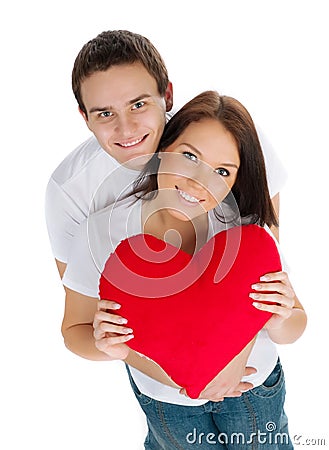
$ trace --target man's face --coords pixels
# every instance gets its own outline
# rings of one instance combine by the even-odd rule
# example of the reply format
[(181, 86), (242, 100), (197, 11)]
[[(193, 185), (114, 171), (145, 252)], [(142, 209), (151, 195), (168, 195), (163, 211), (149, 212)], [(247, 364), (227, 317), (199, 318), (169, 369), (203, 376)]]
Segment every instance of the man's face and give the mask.
[[(93, 132), (103, 149), (122, 164), (129, 162), (130, 167), (135, 168), (133, 159), (137, 158), (136, 169), (145, 164), (151, 155), (155, 152), (164, 128), (166, 119), (165, 115), (171, 101), (172, 95), (171, 85), (168, 86), (165, 98), (160, 96), (155, 79), (149, 74), (141, 63), (114, 66), (107, 70), (94, 73), (81, 84), (81, 92), (83, 101), (87, 111), (87, 116), (82, 112), (84, 118), (89, 129)], [(145, 158), (139, 158), (144, 155), (148, 156)]]

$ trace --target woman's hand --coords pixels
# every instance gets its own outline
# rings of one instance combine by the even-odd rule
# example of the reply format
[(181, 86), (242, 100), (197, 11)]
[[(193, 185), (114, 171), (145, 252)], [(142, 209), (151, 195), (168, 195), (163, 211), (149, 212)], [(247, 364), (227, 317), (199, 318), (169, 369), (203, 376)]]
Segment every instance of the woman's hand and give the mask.
[[(250, 382), (244, 381), (246, 382), (241, 381), (242, 378), (257, 372), (256, 368), (250, 367), (246, 367), (248, 359), (255, 341), (255, 337), (237, 356), (233, 358), (221, 372), (210, 382), (208, 384), (199, 395), (198, 399), (206, 399), (215, 402), (223, 401), (225, 397), (239, 397), (246, 391), (253, 388), (253, 386)], [(187, 396), (186, 390), (183, 387), (179, 392)]]
[(93, 323), (95, 343), (97, 349), (107, 354), (112, 360), (123, 360), (127, 358), (130, 349), (125, 343), (133, 338), (133, 332), (131, 328), (125, 326), (128, 320), (112, 312), (117, 311), (120, 307), (120, 305), (114, 301), (104, 300), (100, 300), (98, 303), (98, 310), (95, 314)]
[(283, 272), (277, 272), (269, 273), (260, 278), (260, 282), (252, 285), (252, 287), (256, 292), (250, 293), (250, 297), (255, 300), (252, 305), (258, 309), (263, 311), (267, 311), (274, 314), (265, 325), (266, 330), (274, 330), (280, 328), (285, 321), (291, 317), (297, 300), (294, 290), (291, 284), (287, 273), (282, 271)]

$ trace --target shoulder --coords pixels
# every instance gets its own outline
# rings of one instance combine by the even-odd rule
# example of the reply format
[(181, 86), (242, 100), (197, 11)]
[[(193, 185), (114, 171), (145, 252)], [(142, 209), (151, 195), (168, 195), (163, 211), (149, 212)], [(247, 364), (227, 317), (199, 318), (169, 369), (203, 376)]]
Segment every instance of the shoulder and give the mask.
[(98, 297), (98, 282), (107, 260), (122, 240), (141, 232), (140, 226), (141, 220), (141, 200), (131, 206), (131, 198), (109, 206), (90, 215), (85, 221), (81, 223), (74, 237), (70, 250), (67, 267), (63, 279), (63, 284), (67, 287), (88, 296)]
[[(51, 178), (58, 184), (61, 185), (68, 181), (78, 174), (86, 167), (97, 159), (105, 160), (110, 159), (109, 155), (102, 149), (97, 140), (93, 135), (81, 144), (66, 157), (59, 165), (52, 174)], [(98, 163), (101, 164), (101, 161)]]
[(78, 241), (77, 246), (79, 248), (82, 240), (86, 243), (94, 255), (98, 255), (96, 259), (101, 263), (104, 263), (104, 259), (109, 253), (113, 252), (121, 241), (133, 235), (141, 233), (141, 200), (134, 201), (134, 197), (130, 196), (106, 207), (94, 213), (90, 214), (86, 221), (81, 226), (76, 240)]

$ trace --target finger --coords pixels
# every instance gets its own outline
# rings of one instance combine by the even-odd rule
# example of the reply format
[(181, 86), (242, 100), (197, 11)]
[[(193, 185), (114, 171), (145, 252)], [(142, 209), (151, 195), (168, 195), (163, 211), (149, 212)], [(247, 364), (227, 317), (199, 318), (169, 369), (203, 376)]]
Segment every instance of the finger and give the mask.
[(102, 345), (105, 346), (110, 347), (119, 344), (124, 343), (134, 338), (134, 335), (132, 334), (125, 336), (113, 336), (102, 339)]
[(242, 393), (241, 391), (232, 391), (234, 392), (230, 392), (226, 393), (224, 397), (230, 397), (230, 398), (232, 397), (236, 398), (237, 397), (241, 397)]
[(125, 324), (129, 321), (127, 319), (122, 317), (122, 316), (102, 311), (99, 311), (95, 313), (94, 320), (95, 323), (105, 322), (109, 322), (114, 323), (119, 325), (121, 324)]
[(221, 397), (219, 398), (216, 397), (214, 398), (207, 399), (214, 402), (220, 402), (224, 401), (224, 397)]
[(254, 385), (252, 383), (248, 382), (241, 382), (235, 387), (235, 391), (242, 392), (249, 391), (247, 390), (253, 389)]
[(288, 286), (281, 282), (277, 282), (273, 283), (269, 282), (267, 283), (258, 283), (251, 285), (251, 288), (255, 290), (256, 291), (267, 291), (277, 292), (281, 294), (282, 295), (289, 297), (294, 297), (294, 293), (293, 289), (289, 286)]
[(286, 319), (290, 317), (292, 313), (292, 309), (287, 308), (276, 305), (271, 305), (257, 302), (253, 302), (253, 306), (258, 309), (264, 311), (265, 311), (278, 315), (283, 318)]
[(111, 323), (105, 322), (101, 322), (98, 327), (102, 332), (117, 333), (117, 334), (126, 335), (132, 333), (133, 331), (131, 328), (117, 325), (115, 325)]
[(242, 395), (242, 393), (247, 391), (253, 388), (254, 386), (252, 383), (248, 382), (240, 382), (238, 385), (223, 394), (221, 394), (225, 397), (238, 397)]
[(198, 398), (198, 399), (211, 401), (215, 402), (219, 402), (224, 400), (224, 398), (223, 394), (215, 393), (217, 392), (212, 393), (208, 392), (209, 393), (200, 394)]
[(260, 281), (270, 282), (279, 281), (283, 282), (288, 285), (290, 285), (290, 283), (288, 275), (285, 271), (278, 271), (280, 272), (275, 272), (267, 273), (260, 277)]
[(95, 340), (97, 341), (103, 339), (106, 335), (105, 333), (98, 328), (94, 328), (93, 335)]
[(115, 301), (102, 299), (98, 302), (98, 309), (101, 310), (117, 310), (121, 308), (121, 305)]
[(250, 292), (249, 297), (258, 302), (263, 302), (263, 304), (269, 304), (271, 307), (271, 304), (276, 305), (283, 306), (289, 309), (293, 308), (295, 302), (294, 298), (287, 297), (277, 293), (276, 294), (262, 293), (264, 294), (256, 293), (251, 293)]
[(257, 373), (257, 369), (256, 368), (247, 366), (245, 369), (244, 377), (245, 376), (249, 376), (249, 375)]

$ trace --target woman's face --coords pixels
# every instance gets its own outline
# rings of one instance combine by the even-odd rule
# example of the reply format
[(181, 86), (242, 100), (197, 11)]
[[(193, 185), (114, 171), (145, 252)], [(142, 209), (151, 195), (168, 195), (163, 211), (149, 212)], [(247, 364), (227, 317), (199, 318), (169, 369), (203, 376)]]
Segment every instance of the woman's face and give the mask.
[(235, 182), (240, 162), (237, 144), (231, 133), (225, 129), (221, 123), (214, 119), (204, 119), (200, 121), (191, 123), (173, 144), (159, 154), (160, 162), (158, 177), (159, 194), (164, 202), (164, 206), (172, 215), (181, 220), (190, 220), (216, 207), (227, 196)]

